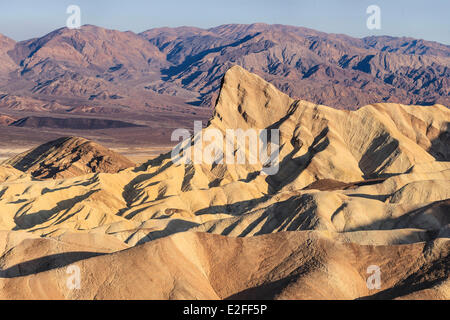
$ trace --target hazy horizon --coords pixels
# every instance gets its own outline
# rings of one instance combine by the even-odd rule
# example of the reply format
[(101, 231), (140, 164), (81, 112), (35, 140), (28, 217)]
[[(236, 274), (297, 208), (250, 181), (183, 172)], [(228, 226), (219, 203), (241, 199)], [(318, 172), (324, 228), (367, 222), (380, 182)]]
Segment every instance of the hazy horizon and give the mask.
[[(15, 3), (0, 4), (0, 33), (15, 40), (20, 41), (42, 36), (56, 29), (63, 27), (69, 15), (65, 11), (70, 4), (78, 5), (81, 9), (81, 25), (87, 24), (109, 29), (139, 33), (152, 28), (189, 26), (206, 29), (225, 24), (249, 24), (258, 23), (290, 25), (309, 28), (328, 33), (344, 34), (358, 38), (373, 36), (409, 37), (450, 44), (450, 20), (445, 17), (450, 8), (450, 2), (443, 0), (435, 1), (431, 7), (429, 2), (419, 0), (390, 2), (385, 0), (375, 1), (354, 1), (346, 0), (338, 2), (327, 0), (316, 2), (285, 0), (276, 2), (251, 0), (244, 3), (234, 0), (223, 3), (201, 0), (188, 3), (179, 3), (173, 0), (168, 0), (163, 2), (139, 0), (127, 5), (115, 0), (106, 2), (101, 0), (94, 3), (84, 0), (58, 1), (54, 0), (40, 1), (38, 5), (30, 0), (23, 0), (20, 5)], [(381, 30), (369, 30), (366, 26), (366, 21), (369, 16), (366, 12), (366, 8), (373, 3), (381, 8)]]

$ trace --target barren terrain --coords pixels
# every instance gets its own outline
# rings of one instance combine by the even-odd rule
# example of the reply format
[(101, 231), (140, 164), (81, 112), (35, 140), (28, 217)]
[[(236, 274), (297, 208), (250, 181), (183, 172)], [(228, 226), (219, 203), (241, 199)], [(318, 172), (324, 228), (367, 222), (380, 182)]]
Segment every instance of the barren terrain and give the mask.
[[(109, 148), (124, 150), (124, 154), (134, 154), (133, 148), (152, 149), (159, 148), (158, 155), (174, 144), (169, 138), (174, 128), (192, 128), (193, 119), (207, 121), (212, 113), (224, 73), (233, 65), (239, 65), (258, 75), (292, 97), (341, 109), (357, 109), (367, 104), (388, 102), (420, 105), (449, 104), (450, 85), (449, 80), (450, 51), (448, 45), (417, 39), (380, 36), (359, 39), (337, 34), (329, 34), (305, 28), (281, 25), (254, 24), (248, 25), (230, 24), (208, 29), (190, 27), (150, 29), (139, 34), (106, 29), (91, 25), (86, 25), (77, 30), (62, 28), (40, 37), (18, 42), (0, 35), (0, 152), (0, 159), (60, 137), (78, 136), (97, 141)], [(119, 125), (117, 120), (128, 123)], [(152, 150), (147, 156), (155, 155)]]
[[(235, 65), (227, 71), (223, 79), (214, 112), (205, 130), (214, 128), (223, 133), (228, 129), (256, 129), (275, 128), (280, 130), (280, 167), (275, 175), (263, 175), (264, 162), (239, 164), (217, 163), (174, 164), (168, 152), (140, 165), (121, 168), (99, 165), (97, 171), (83, 172), (73, 167), (91, 169), (92, 159), (118, 156), (113, 151), (78, 137), (63, 141), (84, 145), (79, 157), (60, 157), (69, 146), (51, 143), (50, 151), (42, 152), (42, 146), (0, 165), (0, 298), (13, 299), (388, 299), (449, 299), (450, 189), (449, 108), (441, 104), (427, 106), (386, 103), (369, 104), (354, 111), (340, 110), (304, 100), (293, 99), (262, 78)], [(367, 287), (367, 268), (373, 265), (380, 267), (382, 285), (376, 289)], [(67, 267), (75, 265), (81, 270), (80, 289), (67, 287)], [(41, 163), (58, 169), (58, 175), (33, 177), (36, 168), (42, 168)], [(245, 159), (249, 159), (252, 151), (244, 147)]]

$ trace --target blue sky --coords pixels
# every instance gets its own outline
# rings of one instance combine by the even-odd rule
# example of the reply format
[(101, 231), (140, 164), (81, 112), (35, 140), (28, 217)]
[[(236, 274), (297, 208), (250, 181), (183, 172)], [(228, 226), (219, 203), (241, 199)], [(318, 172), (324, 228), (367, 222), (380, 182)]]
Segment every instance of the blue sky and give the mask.
[[(176, 1), (172, 0), (57, 0), (2, 0), (0, 4), (0, 33), (17, 40), (22, 40), (43, 35), (57, 28), (64, 26), (67, 18), (66, 9), (70, 4), (80, 5), (82, 15), (82, 24), (92, 24), (103, 27), (125, 31), (129, 30), (140, 32), (154, 27), (191, 25), (205, 28), (228, 23), (251, 23), (258, 22), (286, 24), (307, 27), (326, 32), (342, 33), (357, 37), (373, 35), (409, 36), (450, 44), (450, 0), (324, 0), (208, 0)], [(367, 17), (366, 8), (373, 3), (381, 8), (381, 30), (369, 30), (366, 26)]]

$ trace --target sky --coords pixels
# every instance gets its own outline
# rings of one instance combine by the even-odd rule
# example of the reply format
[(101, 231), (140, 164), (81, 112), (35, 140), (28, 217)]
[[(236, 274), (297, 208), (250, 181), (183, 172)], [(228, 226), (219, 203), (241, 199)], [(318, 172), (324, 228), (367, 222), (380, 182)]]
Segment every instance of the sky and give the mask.
[[(78, 5), (81, 10), (81, 24), (91, 24), (115, 30), (140, 32), (157, 27), (195, 26), (205, 28), (231, 23), (251, 23), (262, 22), (272, 24), (282, 24), (306, 27), (330, 33), (341, 33), (356, 37), (375, 35), (408, 36), (450, 44), (450, 0), (298, 0), (193, 0), (189, 1), (183, 0), (15, 0), (0, 0), (0, 33), (18, 41), (41, 36), (66, 25), (66, 21), (69, 16), (66, 12), (68, 5)], [(370, 15), (365, 12), (369, 5), (377, 5), (380, 9), (381, 29), (367, 29), (366, 22)]]

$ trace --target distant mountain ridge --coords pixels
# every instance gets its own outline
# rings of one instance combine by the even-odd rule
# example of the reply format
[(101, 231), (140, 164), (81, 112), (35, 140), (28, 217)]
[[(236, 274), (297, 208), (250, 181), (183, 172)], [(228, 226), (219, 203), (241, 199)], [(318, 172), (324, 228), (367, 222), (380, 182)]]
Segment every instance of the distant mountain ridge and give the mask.
[(450, 73), (448, 67), (450, 52), (449, 46), (433, 42), (408, 38), (398, 38), (383, 36), (358, 39), (343, 35), (324, 33), (305, 28), (280, 25), (252, 24), (254, 25), (226, 25), (208, 29), (207, 33), (198, 31), (178, 29), (173, 33), (164, 29), (152, 29), (141, 34), (167, 54), (168, 60), (178, 66), (165, 71), (169, 81), (178, 83), (185, 88), (195, 89), (207, 96), (216, 90), (219, 84), (220, 75), (233, 64), (238, 64), (249, 70), (258, 74), (275, 85), (284, 92), (296, 97), (317, 103), (352, 109), (367, 104), (377, 102), (398, 102), (414, 104), (427, 104), (440, 103), (448, 105), (449, 99), (449, 84)]
[[(26, 98), (50, 100), (61, 105), (61, 113), (67, 112), (67, 101), (73, 107), (84, 106), (122, 110), (126, 107), (126, 112), (144, 112), (160, 106), (176, 106), (181, 108), (192, 105), (211, 106), (217, 94), (220, 82), (226, 70), (233, 65), (237, 64), (259, 75), (290, 96), (343, 109), (355, 109), (366, 104), (382, 102), (429, 105), (439, 103), (448, 106), (450, 101), (450, 46), (434, 42), (416, 39), (381, 36), (373, 36), (360, 39), (338, 34), (329, 34), (301, 27), (260, 24), (247, 25), (231, 24), (208, 29), (189, 27), (151, 29), (139, 34), (106, 29), (90, 25), (86, 25), (77, 30), (59, 29), (39, 38), (16, 42), (4, 36), (0, 37), (0, 92), (24, 100), (13, 107), (18, 110), (27, 109)], [(4, 107), (11, 109), (11, 104), (0, 100), (0, 109)]]

